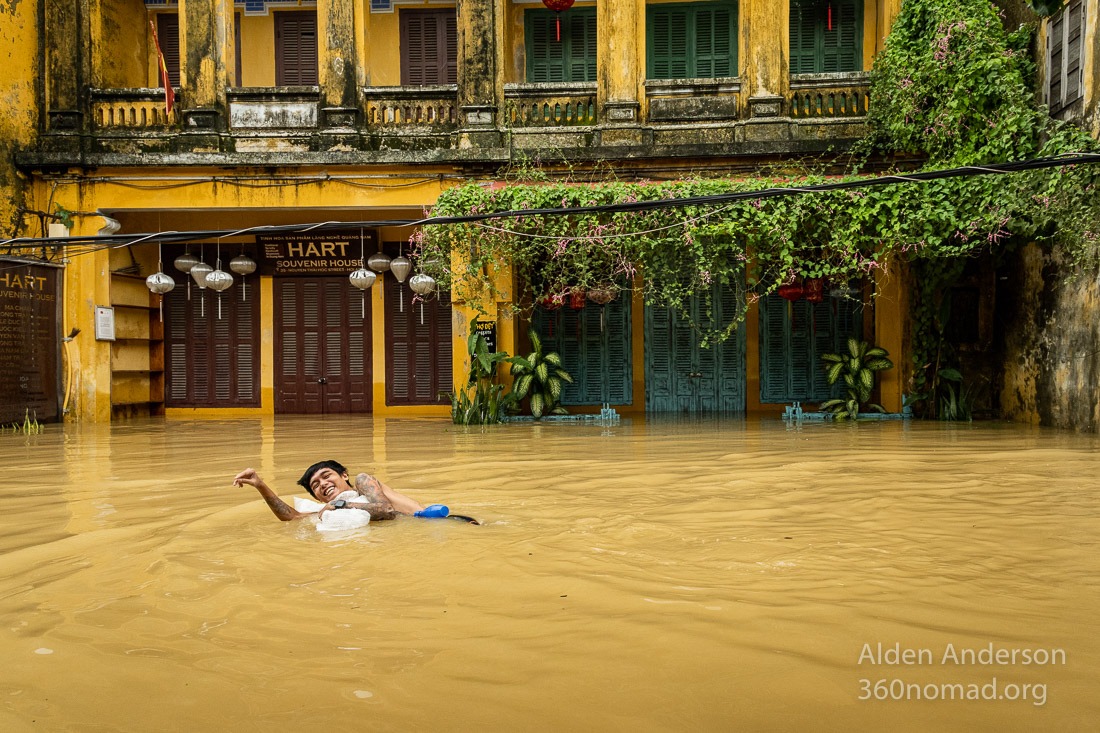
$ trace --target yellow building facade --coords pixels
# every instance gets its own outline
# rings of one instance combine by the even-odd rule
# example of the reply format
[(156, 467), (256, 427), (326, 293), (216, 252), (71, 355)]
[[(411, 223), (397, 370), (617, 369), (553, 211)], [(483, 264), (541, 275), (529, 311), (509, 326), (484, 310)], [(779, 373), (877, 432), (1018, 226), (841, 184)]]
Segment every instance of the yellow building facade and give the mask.
[[(69, 236), (102, 238), (52, 242), (10, 253), (13, 267), (44, 259), (57, 275), (59, 304), (57, 410), (71, 419), (102, 422), (130, 415), (165, 414), (167, 418), (340, 411), (395, 416), (450, 415), (438, 395), (466, 379), (466, 339), (476, 314), (445, 295), (421, 302), (387, 271), (365, 292), (347, 286), (348, 273), (373, 254), (408, 255), (412, 226), (448, 188), (473, 179), (492, 184), (506, 166), (537, 159), (552, 174), (606, 167), (622, 179), (665, 179), (695, 174), (751, 176), (758, 168), (842, 148), (862, 134), (870, 66), (899, 8), (900, 0), (742, 0), (738, 2), (580, 2), (558, 15), (529, 0), (474, 0), (463, 2), (216, 0), (41, 0), (0, 15), (0, 35), (13, 40), (5, 63), (16, 81), (4, 89), (14, 101), (0, 111), (0, 136), (15, 165), (3, 170), (1, 216), (11, 236), (45, 237), (47, 224), (69, 223)], [(605, 402), (624, 415), (663, 411), (779, 412), (791, 397), (767, 383), (761, 350), (768, 348), (761, 307), (751, 307), (738, 350), (728, 357), (740, 397), (728, 405), (653, 400), (653, 315), (637, 291), (615, 311), (630, 339), (590, 336), (586, 354), (623, 347), (630, 363), (619, 371), (580, 366), (593, 386), (570, 409), (595, 412)], [(859, 332), (900, 357), (907, 309), (900, 275), (866, 284)], [(185, 253), (228, 272), (231, 259), (245, 254), (259, 267), (220, 293), (204, 288), (173, 264)], [(528, 318), (511, 314), (506, 298), (478, 317), (494, 334), (497, 348), (513, 354), (524, 350)], [(904, 371), (882, 373), (880, 401), (892, 412), (902, 409)], [(154, 28), (176, 93), (173, 110), (166, 114)], [(161, 269), (177, 284), (163, 299), (147, 290), (145, 278)], [(334, 222), (315, 232), (265, 233), (262, 228)], [(185, 232), (165, 244), (119, 236)], [(322, 372), (355, 370), (346, 384)], [(580, 335), (582, 316), (559, 314)]]

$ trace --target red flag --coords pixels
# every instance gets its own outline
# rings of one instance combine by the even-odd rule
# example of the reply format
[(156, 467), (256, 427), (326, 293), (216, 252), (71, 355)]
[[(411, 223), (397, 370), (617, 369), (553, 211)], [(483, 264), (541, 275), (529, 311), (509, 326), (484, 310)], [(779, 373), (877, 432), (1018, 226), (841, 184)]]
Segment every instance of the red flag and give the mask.
[(160, 47), (154, 22), (151, 18), (149, 22), (151, 29), (153, 42), (156, 50), (158, 61), (158, 66), (162, 85), (165, 90), (165, 103), (166, 115), (170, 117), (174, 106), (175, 93), (170, 80), (169, 74), (163, 54)]

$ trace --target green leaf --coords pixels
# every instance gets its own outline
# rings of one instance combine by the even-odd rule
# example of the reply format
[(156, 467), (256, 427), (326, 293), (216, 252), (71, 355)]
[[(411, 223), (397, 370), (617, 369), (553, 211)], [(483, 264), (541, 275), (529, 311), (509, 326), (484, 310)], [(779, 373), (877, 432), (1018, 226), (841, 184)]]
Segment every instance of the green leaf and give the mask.
[(828, 367), (826, 373), (828, 384), (833, 385), (838, 380), (845, 365), (842, 363), (835, 363)]
[(865, 363), (864, 368), (873, 371), (879, 371), (893, 368), (894, 364), (890, 359), (882, 357), (872, 358)]
[(819, 404), (819, 411), (835, 411), (835, 409), (845, 404), (845, 400), (841, 399), (831, 399)]
[(555, 370), (555, 374), (557, 377), (570, 384), (575, 383), (572, 377), (569, 373), (562, 369)]
[(879, 357), (884, 357), (888, 356), (888, 351), (880, 347), (873, 347), (868, 349), (864, 355), (864, 358)]
[(532, 374), (527, 374), (520, 377), (514, 384), (513, 390), (517, 400), (520, 400), (527, 396), (534, 378)]
[(528, 333), (533, 349), (537, 352), (541, 352), (542, 348), (541, 340), (536, 330), (532, 328)]
[(558, 367), (562, 367), (562, 360), (560, 356), (557, 352), (551, 352), (543, 355), (543, 360), (547, 363), (553, 366)]
[(532, 394), (530, 404), (532, 415), (536, 418), (541, 418), (545, 406), (544, 397), (539, 393), (537, 392)]
[(853, 337), (849, 337), (847, 340), (847, 347), (850, 355), (854, 360), (858, 360), (862, 356), (861, 351), (861, 343)]
[(871, 390), (874, 385), (874, 372), (867, 368), (863, 368), (858, 373), (858, 378), (862, 389)]
[(938, 371), (938, 376), (942, 379), (958, 382), (962, 382), (962, 375), (959, 370), (952, 368), (945, 368)]
[(549, 377), (549, 369), (547, 363), (538, 363), (535, 368), (535, 374), (540, 382), (541, 383), (545, 383)]
[(823, 354), (820, 358), (824, 361), (831, 363), (840, 363), (844, 361), (844, 357), (838, 354), (833, 354)]
[(551, 377), (547, 382), (548, 391), (554, 401), (560, 400), (563, 387), (562, 380), (556, 377)]

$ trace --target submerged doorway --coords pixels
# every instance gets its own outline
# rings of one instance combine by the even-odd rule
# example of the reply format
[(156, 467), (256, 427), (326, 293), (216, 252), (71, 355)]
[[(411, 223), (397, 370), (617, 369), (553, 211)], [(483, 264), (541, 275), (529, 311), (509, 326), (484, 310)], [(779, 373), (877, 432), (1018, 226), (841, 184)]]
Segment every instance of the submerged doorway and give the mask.
[(715, 284), (709, 295), (692, 295), (687, 313), (679, 313), (663, 306), (646, 306), (645, 314), (646, 411), (653, 413), (742, 413), (745, 409), (745, 334), (742, 326), (724, 342), (707, 346), (702, 345), (701, 331), (709, 331), (725, 327), (742, 314), (743, 309), (741, 299), (735, 289)]
[(275, 412), (280, 413), (314, 414), (371, 412), (372, 408), (372, 371), (371, 304), (370, 291), (353, 290), (347, 277), (279, 278), (274, 279), (275, 361)]

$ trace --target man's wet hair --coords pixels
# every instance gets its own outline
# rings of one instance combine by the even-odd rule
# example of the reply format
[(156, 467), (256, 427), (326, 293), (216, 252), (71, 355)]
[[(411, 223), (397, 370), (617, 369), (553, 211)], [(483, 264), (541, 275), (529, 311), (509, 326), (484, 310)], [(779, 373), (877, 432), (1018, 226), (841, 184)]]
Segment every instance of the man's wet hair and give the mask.
[(347, 469), (341, 464), (334, 460), (325, 460), (314, 464), (309, 467), (298, 481), (298, 484), (305, 488), (311, 496), (317, 497), (310, 485), (310, 480), (316, 472), (322, 469), (327, 468), (331, 469), (341, 475), (347, 473)]

